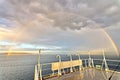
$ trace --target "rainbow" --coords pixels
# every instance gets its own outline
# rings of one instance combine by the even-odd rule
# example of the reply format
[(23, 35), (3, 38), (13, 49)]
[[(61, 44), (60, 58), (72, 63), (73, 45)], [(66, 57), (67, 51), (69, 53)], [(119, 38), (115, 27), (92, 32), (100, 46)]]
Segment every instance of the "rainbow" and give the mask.
[(101, 30), (106, 36), (110, 42), (114, 49), (118, 57), (119, 56), (120, 56), (118, 47), (117, 46), (113, 39), (106, 30), (102, 28)]
[[(114, 41), (107, 31), (105, 29), (101, 28), (101, 30), (106, 36), (112, 45), (118, 57), (119, 56), (120, 56), (118, 48)], [(33, 27), (31, 26), (34, 24), (30, 23), (29, 25), (29, 23), (26, 25), (26, 28), (21, 29), (21, 30), (15, 37), (13, 41), (14, 43), (17, 39), (18, 35), (22, 35), (20, 34), (27, 29), (27, 27)], [(8, 50), (8, 55), (9, 53), (10, 52), (12, 51), (12, 45)], [(74, 15), (76, 14), (71, 14)], [(19, 20), (19, 19), (18, 18), (18, 20)], [(100, 28), (100, 27), (99, 26), (99, 28)]]

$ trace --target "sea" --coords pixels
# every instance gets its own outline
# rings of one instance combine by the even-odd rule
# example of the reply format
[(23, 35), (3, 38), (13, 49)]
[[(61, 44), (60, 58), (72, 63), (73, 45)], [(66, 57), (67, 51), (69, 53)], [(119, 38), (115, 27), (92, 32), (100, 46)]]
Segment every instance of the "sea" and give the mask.
[[(34, 72), (35, 66), (38, 62), (38, 55), (36, 54), (24, 54), (12, 55), (2, 54), (1, 52), (0, 57), (0, 80), (34, 80)], [(40, 60), (41, 64), (49, 63), (53, 62), (57, 62), (58, 60), (58, 58), (56, 58), (56, 54), (41, 54), (40, 56)], [(60, 54), (62, 61), (69, 61), (70, 59), (68, 55), (64, 54)], [(101, 59), (102, 59), (102, 56), (91, 56), (92, 58)], [(117, 57), (107, 57), (107, 59), (112, 59), (119, 60), (119, 57), (115, 58)], [(76, 55), (72, 55), (73, 60), (77, 60), (78, 58), (78, 56)], [(82, 55), (81, 58), (84, 59), (88, 59), (88, 55)], [(116, 67), (111, 67), (113, 66), (109, 67), (114, 70), (115, 68)], [(111, 63), (116, 65), (119, 63), (113, 63), (115, 62)]]

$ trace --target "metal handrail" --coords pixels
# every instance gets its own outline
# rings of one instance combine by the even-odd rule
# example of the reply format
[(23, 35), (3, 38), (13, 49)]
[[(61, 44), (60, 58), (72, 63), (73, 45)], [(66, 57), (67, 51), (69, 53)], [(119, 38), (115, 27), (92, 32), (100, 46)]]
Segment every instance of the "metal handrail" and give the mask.
[[(52, 63), (44, 63), (40, 65), (42, 66), (42, 68), (41, 72), (42, 70), (42, 77), (47, 76), (54, 76), (55, 74), (58, 75), (58, 71), (57, 69), (54, 73), (51, 68)], [(103, 61), (103, 59), (93, 59), (93, 60), (95, 64), (93, 65), (98, 65), (102, 66), (102, 62), (97, 62), (97, 63), (94, 61)], [(119, 66), (116, 64), (108, 63), (110, 64), (106, 64), (109, 66), (108, 69), (109, 67), (112, 73), (113, 71), (111, 70), (114, 70), (114, 68), (110, 68), (110, 65), (111, 66), (115, 66), (113, 67)], [(107, 62), (115, 62), (119, 63), (120, 61), (120, 60), (114, 60), (106, 59)], [(86, 61), (87, 67), (89, 67), (88, 64), (89, 63), (88, 60), (89, 59), (82, 59), (84, 65), (85, 63), (84, 61), (86, 60), (87, 62)], [(68, 69), (68, 72), (70, 72), (70, 68), (65, 68)], [(83, 66), (82, 70), (83, 69), (85, 69), (85, 66)], [(78, 68), (74, 68), (77, 69), (78, 72), (79, 68)], [(67, 73), (67, 70), (65, 70), (66, 72)], [(43, 67), (46, 66), (46, 68)], [(79, 67), (78, 65), (77, 67)], [(95, 66), (94, 68), (96, 68)], [(103, 68), (102, 70), (104, 70)], [(117, 72), (119, 72), (118, 70)], [(46, 73), (44, 73), (45, 71)], [(63, 70), (64, 70), (64, 69), (63, 68)], [(49, 72), (47, 72), (47, 71), (48, 71)]]

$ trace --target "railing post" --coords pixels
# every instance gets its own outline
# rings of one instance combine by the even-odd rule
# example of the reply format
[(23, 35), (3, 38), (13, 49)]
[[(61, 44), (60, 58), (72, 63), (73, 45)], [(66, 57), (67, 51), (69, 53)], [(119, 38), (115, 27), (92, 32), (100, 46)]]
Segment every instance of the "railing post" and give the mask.
[(40, 66), (40, 80), (42, 80), (42, 63)]
[(35, 71), (34, 76), (34, 80), (39, 80), (39, 76), (38, 69), (38, 65), (35, 65)]
[[(80, 79), (81, 80), (81, 75), (82, 77), (81, 73), (82, 74), (81, 72), (82, 68), (81, 70), (82, 66), (83, 65), (79, 65), (79, 69)], [(79, 64), (81, 59), (80, 57), (80, 54), (77, 54), (79, 59)]]
[[(71, 54), (67, 56), (70, 56), (70, 60), (72, 65), (72, 55)], [(71, 72), (73, 72), (72, 66), (71, 64), (70, 71)]]
[(52, 73), (53, 71), (52, 75), (56, 75), (55, 74), (53, 69)]
[[(77, 54), (79, 59), (79, 63), (81, 59), (80, 57), (80, 54)], [(83, 69), (82, 68), (82, 65), (79, 65), (79, 70)]]
[(92, 58), (92, 66), (94, 69), (94, 62)]
[(108, 65), (106, 61), (105, 55), (105, 51), (103, 50), (102, 49), (103, 55), (103, 59), (102, 68), (103, 70), (103, 64), (105, 64), (105, 71), (108, 71), (109, 70)]
[(88, 51), (89, 55), (88, 64), (89, 67), (91, 67), (91, 62), (92, 60), (90, 55), (90, 51)]
[(58, 72), (58, 76), (61, 75), (61, 69), (60, 65), (61, 63), (61, 59), (60, 55), (55, 56), (58, 57), (59, 61), (59, 65)]
[(65, 74), (65, 70), (63, 69), (62, 68), (62, 73)]
[(42, 74), (41, 70), (40, 57), (40, 50), (39, 48), (38, 60), (38, 72), (40, 80), (42, 80)]
[(87, 69), (87, 63), (85, 58), (85, 66)]
[(105, 67), (106, 79), (108, 79), (108, 70), (109, 70), (108, 66), (105, 55), (105, 51), (103, 50), (102, 50), (103, 54), (103, 60), (102, 67), (103, 69), (103, 64), (105, 64)]

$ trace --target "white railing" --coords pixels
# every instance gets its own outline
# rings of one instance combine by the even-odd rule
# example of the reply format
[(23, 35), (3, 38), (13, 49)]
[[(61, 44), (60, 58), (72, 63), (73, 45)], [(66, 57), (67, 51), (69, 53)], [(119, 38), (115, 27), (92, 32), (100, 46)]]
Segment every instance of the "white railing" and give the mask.
[[(82, 62), (83, 66), (82, 64), (83, 67), (80, 69), (83, 70), (86, 68), (91, 68), (100, 69), (101, 70), (114, 72), (114, 70), (117, 70), (115, 72), (116, 74), (116, 72), (119, 73), (117, 69), (116, 69), (114, 69), (118, 66), (119, 66), (120, 61), (118, 60), (111, 60), (107, 59), (105, 63), (103, 63), (103, 59), (91, 59), (91, 61), (88, 59), (82, 59), (83, 64)], [(55, 77), (59, 76), (59, 70), (54, 70), (53, 72), (52, 68), (52, 64), (54, 63), (44, 63), (46, 64), (41, 64), (42, 68), (41, 71), (42, 69), (42, 77), (44, 78), (48, 78), (49, 76), (49, 78), (53, 77), (57, 76)], [(66, 74), (71, 73), (70, 68), (69, 66), (68, 68), (60, 69), (61, 73), (61, 75), (62, 75)], [(80, 68), (79, 64), (78, 66), (72, 66), (72, 68), (73, 72), (80, 71), (80, 70), (79, 66)], [(33, 80), (38, 80), (37, 76), (38, 78), (38, 74), (39, 76), (37, 69), (36, 71), (37, 67), (35, 65), (35, 79)], [(111, 66), (115, 67), (112, 69)], [(101, 61), (99, 62), (95, 63), (97, 62), (95, 61)], [(115, 62), (117, 64), (111, 64), (114, 63)], [(103, 68), (103, 65), (107, 65), (105, 66)], [(107, 70), (106, 67), (106, 66), (108, 66)], [(112, 63), (110, 63), (111, 61)], [(99, 64), (99, 68), (98, 66)]]

